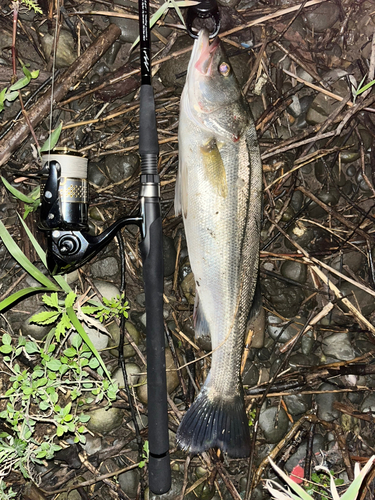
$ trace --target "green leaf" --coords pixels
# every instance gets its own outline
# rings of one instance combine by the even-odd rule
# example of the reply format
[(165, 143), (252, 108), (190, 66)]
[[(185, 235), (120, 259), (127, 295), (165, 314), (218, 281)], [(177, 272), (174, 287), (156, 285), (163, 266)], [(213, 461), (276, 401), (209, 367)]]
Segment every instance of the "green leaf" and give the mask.
[(32, 79), (34, 79), (38, 78), (40, 71), (41, 70), (35, 70), (30, 73)]
[(73, 292), (69, 292), (69, 293), (66, 297), (65, 302), (65, 306), (66, 308), (73, 307), (74, 303), (76, 299), (76, 294), (72, 291)]
[(70, 358), (74, 357), (77, 353), (76, 349), (73, 347), (69, 347), (71, 348), (68, 348), (63, 351), (65, 356), (68, 356), (66, 357)]
[(72, 324), (83, 340), (89, 347), (99, 362), (109, 380), (111, 379), (110, 375), (102, 359), (94, 345), (92, 343), (87, 334), (83, 328), (76, 315), (72, 308), (67, 308), (67, 313), (70, 320)]
[(26, 66), (27, 65), (23, 65), (22, 68), (22, 70), (25, 76), (29, 78), (30, 81), (32, 77), (31, 75), (31, 72), (29, 70)]
[(4, 345), (11, 345), (12, 338), (11, 337), (8, 333), (4, 333), (2, 337), (2, 341)]
[(42, 146), (39, 151), (39, 153), (50, 151), (55, 147), (59, 139), (62, 129), (62, 122), (60, 122), (59, 126), (54, 130), (50, 136), (45, 142)]
[[(20, 216), (19, 217), (21, 222), (31, 242), (39, 257), (43, 263), (48, 270), (46, 259), (46, 254), (39, 244), (36, 239)], [(68, 284), (62, 276), (53, 276), (54, 280), (59, 285), (61, 289), (68, 293), (72, 290)], [(52, 290), (49, 288), (44, 291), (53, 291), (59, 289), (55, 284)], [(0, 235), (1, 237), (1, 232)]]
[(78, 334), (72, 337), (71, 343), (74, 348), (78, 350), (82, 343), (82, 339)]
[(59, 437), (63, 436), (63, 435), (65, 432), (65, 430), (63, 426), (59, 425), (58, 426), (56, 431), (56, 435)]
[[(49, 289), (57, 290), (57, 286), (52, 283), (45, 275), (30, 262), (20, 249), (11, 236), (5, 227), (1, 220), (0, 223), (0, 236), (3, 242), (7, 249), (14, 259), (36, 280)], [(25, 223), (22, 224), (27, 227)]]
[(12, 85), (9, 89), (9, 91), (14, 91), (19, 90), (25, 87), (29, 84), (30, 80), (31, 79), (26, 76), (24, 76), (24, 77), (20, 79)]
[(44, 295), (42, 298), (43, 302), (48, 306), (52, 308), (58, 309), (59, 308), (58, 299), (58, 294), (56, 293), (54, 293), (50, 295)]
[(47, 368), (53, 371), (58, 371), (61, 365), (61, 362), (57, 359), (52, 359), (46, 363)]
[(72, 326), (69, 318), (65, 312), (64, 312), (59, 322), (56, 326), (55, 334), (58, 340), (59, 340), (60, 336), (64, 334), (66, 330), (69, 330)]
[(39, 352), (39, 348), (35, 342), (30, 341), (25, 343), (25, 349), (28, 354), (32, 354), (36, 352)]
[(361, 94), (367, 90), (375, 84), (375, 80), (372, 80), (372, 81), (368, 83), (362, 87), (357, 89), (356, 94), (357, 96)]
[[(31, 287), (25, 288), (11, 295), (5, 299), (0, 303), (0, 312), (1, 312), (7, 309), (16, 302), (17, 302), (21, 299), (26, 298), (27, 296), (42, 292), (51, 291), (55, 290), (56, 288), (53, 284), (51, 288), (41, 287)], [(1, 225), (1, 220), (0, 223)]]
[(5, 186), (8, 191), (14, 196), (21, 201), (28, 204), (33, 204), (35, 200), (34, 200), (20, 191), (14, 187), (3, 177), (1, 177), (1, 179)]
[(86, 423), (90, 420), (90, 416), (89, 415), (81, 414), (79, 416), (79, 421), (82, 423)]
[(59, 317), (61, 313), (60, 312), (52, 311), (43, 311), (32, 316), (30, 322), (35, 323), (41, 325), (45, 325), (54, 323)]
[(5, 101), (6, 100), (10, 102), (14, 101), (18, 96), (18, 91), (14, 91), (14, 92), (7, 93), (5, 97)]
[(12, 351), (12, 347), (9, 345), (2, 345), (0, 348), (0, 352), (3, 354), (10, 354)]
[(89, 367), (94, 370), (99, 366), (99, 362), (97, 358), (94, 358), (90, 359), (89, 363)]

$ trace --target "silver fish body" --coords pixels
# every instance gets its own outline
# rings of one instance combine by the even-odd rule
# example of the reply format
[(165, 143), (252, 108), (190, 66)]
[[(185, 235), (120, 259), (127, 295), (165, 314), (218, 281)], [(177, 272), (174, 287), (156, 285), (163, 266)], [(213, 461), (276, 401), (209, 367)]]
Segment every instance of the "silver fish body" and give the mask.
[(195, 336), (210, 334), (213, 349), (211, 369), (201, 391), (181, 422), (177, 435), (177, 441), (182, 449), (196, 453), (218, 446), (231, 457), (246, 457), (250, 451), (250, 438), (240, 375), (240, 367), (247, 322), (255, 307), (254, 296), (258, 278), (262, 183), (262, 170), (259, 150), (253, 119), (221, 43), (216, 39), (210, 46), (207, 31), (201, 31), (194, 45), (181, 102), (179, 130), (179, 168), (176, 186), (175, 207), (177, 213), (182, 212), (191, 267), (196, 281)]

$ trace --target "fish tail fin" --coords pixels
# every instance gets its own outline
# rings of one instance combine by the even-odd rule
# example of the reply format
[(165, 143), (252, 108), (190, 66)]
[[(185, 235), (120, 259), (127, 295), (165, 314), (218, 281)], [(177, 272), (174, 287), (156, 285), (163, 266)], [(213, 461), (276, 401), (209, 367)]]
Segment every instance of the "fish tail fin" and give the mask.
[(233, 458), (242, 458), (250, 455), (250, 435), (247, 415), (245, 409), (242, 386), (240, 392), (224, 399), (219, 393), (215, 395), (216, 391), (207, 384), (205, 384), (198, 396), (181, 421), (176, 437), (178, 445), (184, 450), (194, 454), (202, 452), (214, 447), (219, 448)]

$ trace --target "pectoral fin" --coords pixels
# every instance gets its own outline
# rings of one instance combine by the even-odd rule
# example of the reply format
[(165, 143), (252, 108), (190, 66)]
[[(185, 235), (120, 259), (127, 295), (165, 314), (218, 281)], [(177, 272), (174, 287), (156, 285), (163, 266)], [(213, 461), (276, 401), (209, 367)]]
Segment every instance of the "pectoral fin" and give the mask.
[(203, 158), (203, 163), (207, 179), (220, 196), (226, 199), (228, 192), (226, 173), (223, 162), (217, 143), (215, 139), (212, 139), (208, 142), (199, 148)]
[(175, 198), (174, 202), (175, 210), (175, 215), (183, 214), (186, 219), (187, 216), (187, 205), (188, 199), (187, 195), (188, 191), (188, 180), (187, 169), (186, 165), (181, 161), (179, 167), (177, 174), (175, 189)]

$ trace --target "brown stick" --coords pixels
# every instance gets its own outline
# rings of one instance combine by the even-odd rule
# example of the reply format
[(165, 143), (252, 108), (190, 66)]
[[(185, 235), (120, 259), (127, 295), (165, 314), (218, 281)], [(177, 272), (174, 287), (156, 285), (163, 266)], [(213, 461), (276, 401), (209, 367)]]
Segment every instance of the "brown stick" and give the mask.
[[(99, 37), (58, 79), (55, 84), (55, 88), (53, 98), (55, 103), (61, 101), (67, 93), (90, 69), (102, 56), (115, 41), (120, 36), (121, 32), (117, 25), (111, 24)], [(10, 158), (13, 151), (28, 137), (30, 130), (24, 118), (16, 125), (0, 142), (0, 167)], [(29, 121), (34, 128), (47, 116), (50, 110), (51, 100), (51, 89), (28, 111)]]

